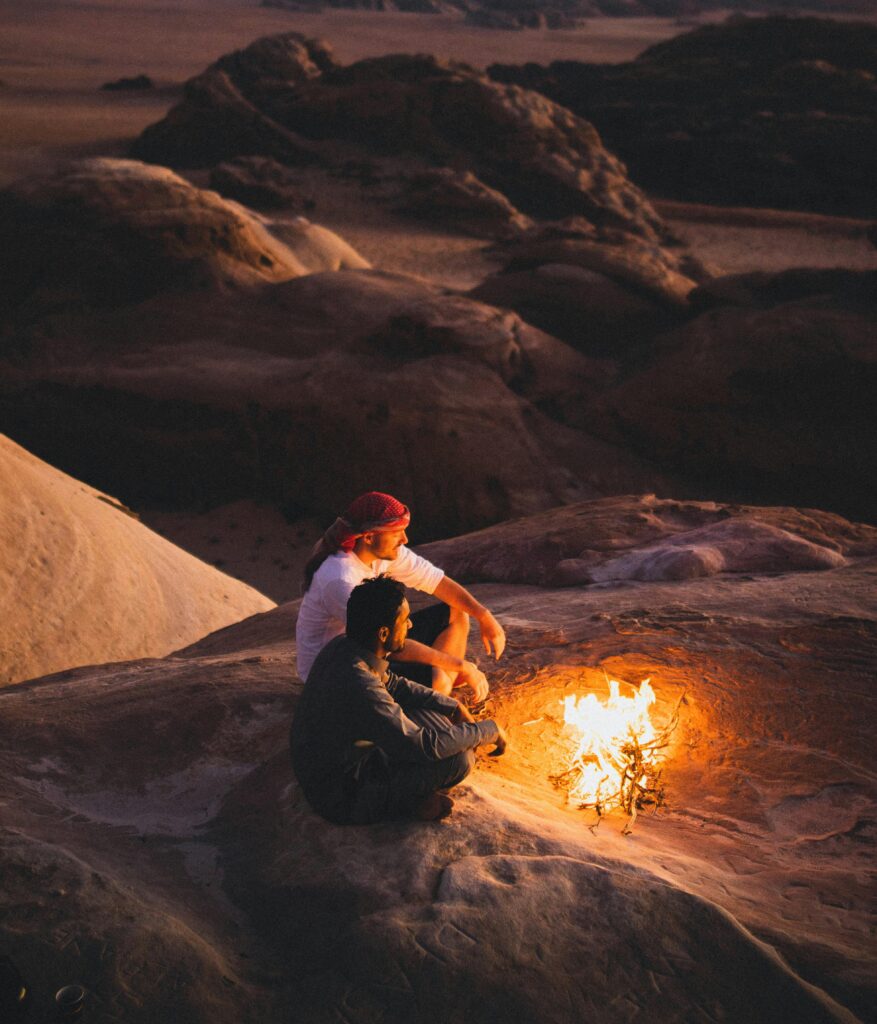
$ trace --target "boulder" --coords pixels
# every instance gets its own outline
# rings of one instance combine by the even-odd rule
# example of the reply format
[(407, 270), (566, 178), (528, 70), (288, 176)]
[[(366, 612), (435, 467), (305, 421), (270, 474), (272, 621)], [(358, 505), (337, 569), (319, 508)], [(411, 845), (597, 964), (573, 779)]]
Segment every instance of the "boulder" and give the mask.
[(669, 249), (647, 244), (625, 233), (597, 232), (575, 220), (540, 226), (522, 237), (497, 246), (495, 251), (507, 260), (504, 270), (486, 279), (468, 294), (492, 305), (512, 308), (526, 321), (568, 342), (578, 349), (592, 355), (619, 358), (681, 319), (688, 306), (688, 297), (696, 286), (694, 281), (679, 271), (680, 259)]
[(531, 219), (522, 214), (499, 192), (486, 186), (469, 171), (457, 172), (446, 167), (416, 174), (410, 179), (401, 209), (421, 219), (437, 222), (469, 233), (477, 237), (502, 238), (516, 235), (533, 225)]
[(685, 273), (691, 255), (644, 242), (633, 236), (620, 233), (606, 237), (584, 237), (571, 226), (565, 231), (563, 223), (556, 225), (545, 225), (525, 236), (497, 248), (497, 252), (507, 258), (505, 272), (526, 271), (550, 264), (559, 264), (576, 267), (602, 275), (670, 309), (685, 309), (697, 281)]
[(835, 514), (810, 509), (748, 506), (666, 499), (647, 495), (612, 497), (574, 504), (492, 527), (471, 534), (422, 546), (417, 550), (455, 576), (466, 580), (565, 586), (624, 579), (657, 580), (686, 579), (723, 573), (777, 573), (840, 567), (852, 559), (877, 555), (877, 528), (850, 522)]
[(316, 205), (313, 199), (305, 197), (298, 185), (294, 173), (284, 165), (269, 157), (249, 156), (221, 163), (212, 169), (210, 176), (210, 187), (225, 197), (252, 207), (272, 209), (312, 210)]
[(115, 499), (56, 470), (0, 434), (0, 687), (83, 664), (164, 656), (213, 630), (274, 607), (270, 599), (180, 550), (142, 525), (134, 514)]
[(363, 60), (347, 67), (337, 67), (324, 45), (294, 33), (264, 39), (222, 59), (187, 84), (184, 99), (161, 122), (146, 129), (134, 145), (134, 156), (177, 166), (205, 166), (241, 155), (258, 154), (291, 163), (320, 154), (333, 163), (356, 156), (398, 157), (470, 172), (526, 215), (557, 217), (578, 214), (597, 224), (622, 228), (651, 241), (663, 236), (666, 228), (641, 192), (627, 178), (625, 168), (603, 146), (594, 127), (537, 93), (493, 82), (469, 66), (428, 57), (397, 55)]
[(645, 295), (638, 294), (599, 272), (570, 264), (547, 263), (531, 270), (511, 271), (492, 275), (470, 292), (471, 297), (485, 303), (513, 309), (527, 322), (568, 342), (589, 356), (619, 358), (663, 328), (667, 328), (676, 319), (663, 307)]
[[(126, 160), (96, 158), (67, 164), (46, 175), (20, 180), (0, 193), (0, 307), (17, 307), (23, 303), (42, 308), (121, 305), (172, 289), (184, 290), (227, 285), (254, 285), (282, 281), (308, 272), (299, 254), (312, 266), (320, 262), (305, 235), (298, 234), (298, 253), (270, 233), (266, 222), (242, 207), (196, 187), (168, 169)], [(344, 259), (351, 251), (340, 241), (323, 268)], [(321, 233), (319, 247), (325, 248), (325, 236)], [(359, 256), (351, 264), (364, 265)]]
[[(648, 361), (591, 406), (590, 429), (619, 445), (629, 444), (645, 456), (706, 481), (718, 481), (727, 494), (760, 494), (762, 499), (831, 508), (868, 521), (875, 517), (872, 482), (877, 468), (872, 399), (876, 385), (874, 274), (841, 273), (811, 275), (821, 281), (818, 292), (783, 301), (796, 292), (796, 274), (760, 279), (756, 306), (718, 306), (662, 337)], [(835, 283), (831, 291), (822, 291), (826, 278)], [(742, 302), (747, 290), (736, 287)]]

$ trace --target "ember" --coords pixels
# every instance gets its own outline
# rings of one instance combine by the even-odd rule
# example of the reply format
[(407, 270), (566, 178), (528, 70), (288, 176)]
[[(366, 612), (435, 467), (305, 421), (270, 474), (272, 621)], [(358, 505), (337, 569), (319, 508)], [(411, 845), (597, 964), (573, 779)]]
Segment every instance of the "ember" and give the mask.
[(621, 696), (619, 681), (608, 679), (609, 697), (601, 702), (593, 692), (583, 697), (568, 696), (564, 700), (564, 721), (581, 735), (565, 770), (552, 778), (555, 784), (567, 791), (569, 802), (583, 808), (593, 808), (598, 816), (597, 825), (604, 814), (618, 808), (629, 816), (623, 832), (629, 833), (639, 809), (646, 805), (658, 806), (663, 802), (664, 792), (661, 783), (661, 752), (667, 745), (678, 720), (678, 706), (670, 722), (660, 732), (651, 720), (650, 709), (656, 698), (649, 679), (644, 680), (630, 697)]

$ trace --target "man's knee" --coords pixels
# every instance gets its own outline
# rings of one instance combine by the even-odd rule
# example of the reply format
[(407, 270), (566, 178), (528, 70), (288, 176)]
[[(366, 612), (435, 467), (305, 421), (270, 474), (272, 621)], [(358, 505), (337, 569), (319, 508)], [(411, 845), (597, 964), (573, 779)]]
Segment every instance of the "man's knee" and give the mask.
[(447, 780), (445, 784), (442, 788), (449, 788), (464, 780), (473, 769), (476, 761), (474, 750), (465, 750), (447, 759)]
[(441, 669), (434, 667), (433, 670), (432, 689), (445, 696), (450, 696), (453, 688), (453, 679), (449, 674)]

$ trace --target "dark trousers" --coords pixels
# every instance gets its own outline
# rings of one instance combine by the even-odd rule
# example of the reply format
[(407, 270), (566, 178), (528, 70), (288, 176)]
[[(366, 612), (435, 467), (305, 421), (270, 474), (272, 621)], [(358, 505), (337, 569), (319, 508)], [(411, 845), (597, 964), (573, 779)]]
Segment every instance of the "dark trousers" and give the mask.
[[(433, 645), (438, 636), (448, 627), (450, 619), (450, 607), (444, 603), (437, 603), (411, 614), (412, 627), (408, 634), (409, 638), (429, 646)], [(390, 661), (390, 667), (393, 672), (430, 688), (433, 682), (432, 665), (394, 660)]]
[[(380, 747), (373, 746), (366, 749), (358, 763), (354, 774), (350, 822), (356, 824), (364, 824), (390, 819), (410, 816), (421, 801), (435, 791), (449, 788), (459, 783), (468, 775), (475, 763), (474, 750), (467, 750), (442, 760), (426, 763), (404, 762), (391, 762)], [(434, 711), (419, 709), (408, 714), (409, 718), (421, 726), (447, 730), (451, 724), (446, 716)]]

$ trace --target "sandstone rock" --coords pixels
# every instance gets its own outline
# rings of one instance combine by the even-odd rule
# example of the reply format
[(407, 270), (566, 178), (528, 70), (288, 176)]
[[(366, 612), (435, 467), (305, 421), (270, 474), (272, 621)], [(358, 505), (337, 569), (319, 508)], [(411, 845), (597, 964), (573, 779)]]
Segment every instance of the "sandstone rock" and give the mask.
[(325, 43), (292, 32), (258, 40), (245, 49), (225, 55), (202, 74), (186, 82), (183, 102), (171, 110), (164, 120), (146, 129), (132, 148), (132, 155), (148, 161), (187, 167), (204, 166), (242, 155), (268, 156), (292, 164), (312, 162), (318, 156), (313, 145), (261, 110), (261, 104), (334, 66), (333, 55)]
[(512, 308), (528, 322), (563, 339), (589, 354), (618, 358), (680, 319), (696, 282), (678, 272), (678, 259), (669, 251), (626, 235), (603, 237), (592, 231), (589, 238), (576, 221), (566, 224), (542, 225), (523, 238), (497, 246), (497, 252), (509, 258), (504, 270), (481, 283), (469, 293), (481, 301)]
[(779, 572), (834, 568), (846, 564), (846, 559), (877, 555), (877, 527), (852, 523), (834, 514), (808, 509), (772, 508), (662, 499), (650, 495), (637, 497), (613, 497), (576, 504), (482, 530), (469, 535), (422, 546), (419, 550), (454, 576), (468, 580), (564, 586), (620, 579), (686, 579), (723, 573)]
[(501, 193), (487, 187), (470, 172), (456, 172), (448, 168), (441, 168), (412, 176), (402, 209), (418, 217), (458, 228), (479, 237), (497, 238), (514, 235), (532, 226), (532, 220), (519, 212)]
[(269, 157), (240, 157), (223, 163), (213, 168), (210, 175), (210, 187), (226, 197), (254, 207), (275, 209), (312, 210), (316, 205), (313, 200), (304, 196), (297, 184), (295, 176), (288, 168)]
[(365, 271), (313, 274), (256, 293), (167, 295), (99, 317), (64, 317), (62, 343), (37, 324), (26, 344), (30, 354), (0, 386), (0, 421), (30, 446), (59, 453), (64, 467), (114, 489), (139, 507), (189, 507), (252, 498), (278, 504), (293, 518), (307, 513), (330, 518), (358, 492), (374, 488), (402, 494), (416, 507), (421, 538), (473, 528), (516, 514), (655, 481), (651, 468), (572, 426), (581, 400), (606, 384), (607, 369), (522, 323), (517, 316), (402, 276)]
[(273, 607), (271, 600), (181, 551), (139, 523), (136, 516), (112, 498), (52, 468), (0, 434), (0, 686), (87, 663), (163, 656), (217, 628)]
[(669, 326), (675, 318), (668, 316), (667, 311), (648, 297), (636, 293), (598, 272), (569, 264), (547, 263), (534, 269), (492, 275), (469, 293), (475, 299), (498, 306), (514, 309), (525, 321), (569, 342), (577, 349), (589, 355), (617, 358), (661, 329)]
[(701, 284), (689, 297), (693, 309), (699, 312), (723, 306), (753, 307), (760, 309), (770, 309), (788, 303), (816, 297), (836, 295), (840, 300), (855, 305), (861, 300), (867, 301), (877, 288), (877, 272), (869, 271), (855, 272), (843, 269), (823, 269), (794, 268), (774, 273), (760, 272), (722, 276)]
[(872, 401), (875, 385), (875, 308), (873, 276), (842, 272), (838, 275), (814, 275), (818, 280), (837, 279), (833, 291), (782, 301), (796, 275), (761, 280), (758, 290), (768, 308), (725, 306), (709, 311), (662, 338), (650, 363), (601, 397), (592, 408), (591, 429), (618, 444), (631, 443), (637, 450), (662, 463), (749, 494), (760, 494), (763, 500), (780, 500), (830, 508), (870, 521), (875, 513), (871, 482), (877, 469)]
[(630, 63), (601, 65), (559, 60), (546, 67), (529, 63), (521, 67), (496, 65), (488, 70), (496, 80), (535, 89), (597, 125), (607, 144), (625, 160), (635, 180), (662, 197), (725, 205), (817, 211), (859, 217), (877, 214), (877, 149), (870, 143), (877, 135), (877, 28), (872, 24), (814, 18), (775, 16), (704, 25), (649, 48)]
[[(876, 992), (868, 885), (869, 843), (877, 796), (869, 773), (874, 729), (873, 676), (876, 654), (873, 556), (830, 572), (622, 583), (560, 591), (524, 586), (475, 587), (508, 629), (509, 645), (501, 663), (490, 665), (492, 712), (511, 732), (511, 747), (502, 759), (481, 757), (471, 778), (456, 790), (454, 814), (440, 825), (399, 822), (346, 830), (317, 819), (302, 798), (285, 754), (286, 738), (299, 687), (291, 680), (295, 603), (229, 627), (168, 659), (83, 669), (8, 688), (0, 696), (0, 909), (0, 942), (13, 947), (39, 999), (73, 972), (119, 1019), (259, 1022), (299, 1018), (321, 1024), (342, 1015), (353, 1024), (505, 1019), (557, 1024), (578, 1020), (615, 1024), (621, 1011), (668, 1024), (703, 1017), (767, 1024), (790, 1018), (808, 1024), (866, 1020)], [(558, 721), (564, 696), (606, 693), (605, 676), (633, 684), (650, 675), (659, 725), (680, 713), (664, 763), (665, 804), (656, 815), (640, 814), (632, 837), (619, 835), (625, 819), (609, 814), (593, 833), (594, 815), (567, 804), (547, 778), (565, 766), (574, 738)], [(638, 510), (643, 532), (661, 530), (659, 507), (603, 509), (599, 527), (604, 540), (627, 539)], [(861, 529), (822, 513), (781, 510), (843, 545)], [(545, 538), (543, 520), (504, 524), (535, 551)], [(704, 515), (705, 504), (674, 503), (677, 527)], [(562, 544), (574, 517), (555, 523)]]
[(0, 193), (0, 304), (15, 307), (25, 301), (59, 305), (114, 305), (135, 301), (170, 288), (195, 288), (224, 283), (254, 284), (283, 280), (304, 272), (294, 253), (271, 235), (262, 222), (246, 210), (219, 198), (215, 193), (198, 189), (167, 169), (131, 161), (97, 158), (66, 165), (46, 176), (21, 180)]
[(369, 269), (371, 265), (354, 248), (332, 231), (300, 216), (288, 219), (264, 220), (265, 225), (272, 235), (277, 238), (294, 254), (301, 276), (330, 271)]
[(604, 582), (608, 580), (681, 580), (727, 572), (781, 572), (838, 568), (846, 564), (844, 557), (830, 548), (812, 543), (792, 533), (762, 522), (726, 520), (671, 536), (664, 541), (609, 560), (597, 565), (564, 561), (557, 566), (558, 577), (565, 583)]
[(696, 282), (680, 270), (680, 264), (686, 260), (686, 253), (678, 256), (671, 250), (644, 243), (635, 237), (623, 235), (617, 238), (585, 238), (574, 233), (564, 234), (559, 228), (549, 225), (529, 237), (508, 243), (498, 250), (509, 257), (505, 272), (528, 270), (549, 264), (560, 264), (577, 267), (603, 275), (670, 308), (686, 309), (692, 291)]
[(364, 60), (343, 69), (334, 65), (324, 46), (294, 33), (262, 40), (217, 62), (188, 84), (185, 98), (163, 121), (145, 130), (133, 149), (136, 156), (173, 165), (204, 166), (239, 155), (257, 153), (291, 163), (320, 152), (333, 163), (340, 159), (339, 143), (350, 159), (356, 155), (405, 156), (471, 173), (526, 214), (536, 216), (584, 215), (596, 224), (619, 227), (650, 240), (663, 236), (664, 226), (643, 195), (627, 180), (625, 168), (604, 148), (594, 127), (538, 94), (492, 82), (472, 68), (423, 56), (390, 56)]

